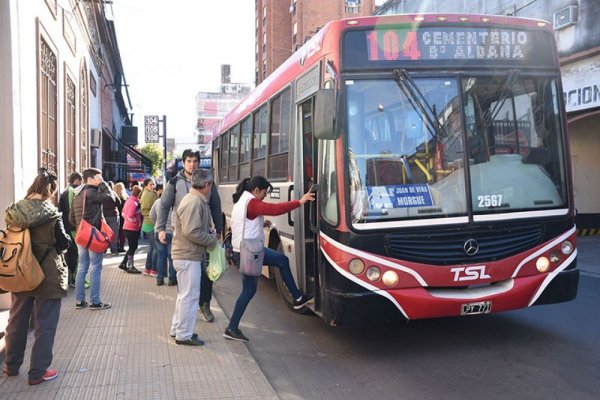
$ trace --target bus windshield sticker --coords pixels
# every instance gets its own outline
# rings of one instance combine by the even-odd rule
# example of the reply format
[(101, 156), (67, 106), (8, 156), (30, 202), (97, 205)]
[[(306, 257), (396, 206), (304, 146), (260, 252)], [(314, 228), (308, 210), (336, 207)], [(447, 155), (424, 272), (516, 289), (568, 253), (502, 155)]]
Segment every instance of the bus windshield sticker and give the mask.
[(369, 209), (374, 210), (396, 208), (419, 207), (424, 207), (433, 206), (433, 202), (429, 186), (428, 184), (404, 184), (402, 185), (371, 186), (367, 187), (369, 203)]

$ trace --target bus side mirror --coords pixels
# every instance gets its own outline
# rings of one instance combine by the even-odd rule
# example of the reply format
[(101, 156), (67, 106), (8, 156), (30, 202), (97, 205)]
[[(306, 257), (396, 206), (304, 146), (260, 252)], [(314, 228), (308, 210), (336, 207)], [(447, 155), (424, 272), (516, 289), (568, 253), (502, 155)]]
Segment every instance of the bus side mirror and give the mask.
[(335, 129), (335, 89), (321, 89), (315, 94), (314, 107), (314, 129), (313, 134), (316, 139), (332, 140), (337, 138), (337, 133)]

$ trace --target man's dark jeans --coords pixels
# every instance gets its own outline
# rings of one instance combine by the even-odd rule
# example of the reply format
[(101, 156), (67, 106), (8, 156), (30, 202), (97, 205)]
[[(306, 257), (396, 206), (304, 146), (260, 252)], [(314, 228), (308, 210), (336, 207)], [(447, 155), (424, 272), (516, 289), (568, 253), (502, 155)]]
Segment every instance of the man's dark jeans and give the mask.
[(206, 273), (206, 267), (208, 264), (208, 252), (205, 258), (202, 263), (201, 285), (201, 289), (199, 301), (199, 305), (209, 304), (212, 298), (213, 283), (208, 277)]
[(154, 237), (156, 246), (157, 258), (157, 272), (158, 270), (157, 280), (162, 281), (167, 275), (167, 262), (168, 264), (168, 276), (169, 282), (174, 283), (177, 281), (176, 272), (173, 266), (173, 261), (171, 257), (171, 247), (172, 243), (173, 235), (169, 233), (166, 233), (166, 238), (167, 244), (163, 244), (158, 238), (158, 233), (155, 233)]

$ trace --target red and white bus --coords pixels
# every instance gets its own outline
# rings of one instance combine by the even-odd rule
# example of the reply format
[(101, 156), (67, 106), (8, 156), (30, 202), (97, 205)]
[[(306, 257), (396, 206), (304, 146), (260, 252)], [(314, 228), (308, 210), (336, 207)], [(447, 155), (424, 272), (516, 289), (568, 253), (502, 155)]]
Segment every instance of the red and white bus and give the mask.
[[(223, 119), (213, 143), (213, 159), (226, 221), (231, 217), (233, 189), (244, 176), (263, 175), (276, 187), (267, 200), (274, 202), (299, 198), (314, 182), (320, 186), (316, 202), (276, 219), (266, 234), (266, 245), (288, 255), (298, 287), (316, 298), (311, 310), (332, 325), (359, 319), (423, 318), (480, 314), (572, 300), (576, 296), (578, 285), (575, 215), (565, 116), (558, 58), (551, 25), (544, 21), (500, 16), (464, 15), (398, 15), (330, 21)], [(276, 273), (281, 295), (291, 301)]]

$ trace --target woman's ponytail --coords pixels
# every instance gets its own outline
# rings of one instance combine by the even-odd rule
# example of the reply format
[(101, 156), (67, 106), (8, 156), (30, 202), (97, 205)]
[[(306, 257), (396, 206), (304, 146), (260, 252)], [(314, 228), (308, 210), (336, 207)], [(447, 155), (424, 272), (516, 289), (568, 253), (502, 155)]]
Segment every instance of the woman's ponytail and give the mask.
[(243, 192), (247, 190), (248, 183), (251, 179), (252, 178), (249, 177), (245, 178), (238, 184), (236, 188), (236, 192), (232, 195), (233, 201), (235, 204), (239, 200)]

